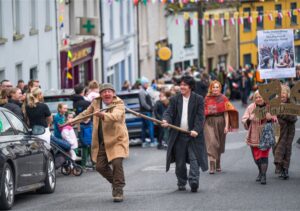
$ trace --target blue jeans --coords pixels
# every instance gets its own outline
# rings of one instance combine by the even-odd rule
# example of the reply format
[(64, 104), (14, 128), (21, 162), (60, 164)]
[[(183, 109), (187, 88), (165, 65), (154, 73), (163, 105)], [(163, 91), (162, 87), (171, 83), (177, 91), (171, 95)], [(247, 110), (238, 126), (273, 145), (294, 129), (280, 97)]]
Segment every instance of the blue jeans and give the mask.
[[(146, 135), (146, 131), (148, 128), (149, 133), (149, 137), (150, 137), (152, 144), (154, 141), (154, 126), (153, 122), (149, 120), (143, 119), (142, 122), (143, 123), (142, 128), (141, 134), (143, 143), (145, 142)], [(143, 112), (144, 115), (151, 117), (151, 112)]]

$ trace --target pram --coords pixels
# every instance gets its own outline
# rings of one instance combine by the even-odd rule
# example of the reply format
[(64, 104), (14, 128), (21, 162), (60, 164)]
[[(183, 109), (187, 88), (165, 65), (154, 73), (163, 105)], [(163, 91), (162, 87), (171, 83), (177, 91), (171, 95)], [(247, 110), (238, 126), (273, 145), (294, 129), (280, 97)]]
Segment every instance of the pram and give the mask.
[(55, 137), (56, 136), (51, 135), (51, 140), (50, 144), (53, 150), (54, 154), (55, 164), (55, 168), (57, 169), (61, 168), (61, 172), (62, 174), (67, 176), (71, 174), (71, 173), (75, 176), (80, 176), (83, 172), (83, 168), (79, 165), (73, 160), (71, 158), (69, 154), (67, 153), (71, 148), (70, 144), (68, 143), (67, 142)]

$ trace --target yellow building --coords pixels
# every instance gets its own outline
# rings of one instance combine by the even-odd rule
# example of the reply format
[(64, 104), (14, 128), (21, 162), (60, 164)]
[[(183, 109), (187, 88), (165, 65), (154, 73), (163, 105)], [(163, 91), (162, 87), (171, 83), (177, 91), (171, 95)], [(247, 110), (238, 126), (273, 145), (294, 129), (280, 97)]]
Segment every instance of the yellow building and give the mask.
[[(239, 31), (240, 45), (239, 53), (240, 51), (239, 62), (242, 67), (246, 64), (251, 64), (257, 65), (258, 63), (257, 32), (257, 31), (262, 30), (285, 29), (294, 29), (295, 35), (295, 49), (296, 63), (300, 63), (300, 11), (298, 10), (300, 7), (300, 0), (257, 0), (247, 1), (243, 0), (239, 9), (240, 17), (243, 17), (243, 24), (239, 25)], [(247, 17), (251, 15), (251, 18)]]

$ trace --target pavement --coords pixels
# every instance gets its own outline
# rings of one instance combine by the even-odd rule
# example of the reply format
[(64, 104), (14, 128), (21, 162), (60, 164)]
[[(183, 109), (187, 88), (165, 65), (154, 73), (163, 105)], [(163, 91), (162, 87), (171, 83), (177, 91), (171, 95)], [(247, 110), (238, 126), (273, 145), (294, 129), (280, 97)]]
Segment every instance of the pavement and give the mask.
[[(181, 192), (177, 191), (176, 178), (173, 165), (168, 173), (165, 172), (165, 165), (166, 151), (153, 148), (148, 148), (134, 147), (130, 148), (130, 157), (124, 161), (124, 165), (126, 180), (126, 186), (124, 192), (124, 203), (113, 203), (111, 196), (111, 185), (95, 171), (85, 173), (79, 177), (58, 175), (56, 190), (53, 194), (43, 194), (29, 193), (16, 196), (14, 210), (124, 210), (245, 210), (300, 210), (300, 148), (297, 147), (295, 141), (300, 135), (300, 123), (297, 122), (290, 169), (290, 180), (280, 180), (274, 173), (273, 156), (271, 152), (269, 162), (269, 168), (267, 174), (267, 185), (262, 185), (255, 181), (258, 171), (253, 159), (249, 148), (244, 141), (247, 132), (242, 128), (237, 132), (229, 133), (226, 140), (226, 151), (222, 158), (222, 172), (214, 175), (209, 175), (208, 172), (201, 172), (200, 177), (200, 187), (198, 193), (191, 193), (188, 186), (187, 191)], [(235, 103), (242, 116), (244, 109), (237, 103)]]

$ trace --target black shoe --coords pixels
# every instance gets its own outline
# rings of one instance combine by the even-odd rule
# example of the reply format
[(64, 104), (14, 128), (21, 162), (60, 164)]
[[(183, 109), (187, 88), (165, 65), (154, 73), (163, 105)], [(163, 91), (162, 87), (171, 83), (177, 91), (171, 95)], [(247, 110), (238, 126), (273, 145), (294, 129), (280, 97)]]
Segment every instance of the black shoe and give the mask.
[(191, 185), (190, 183), (191, 191), (191, 192), (196, 193), (198, 190), (198, 184), (194, 183), (192, 183)]
[(283, 169), (281, 173), (280, 178), (285, 180), (289, 179), (288, 170), (287, 169)]
[(178, 191), (186, 191), (186, 187), (183, 185), (179, 185), (178, 187)]
[(265, 185), (266, 183), (266, 175), (265, 174), (263, 175), (262, 173), (261, 178), (261, 180), (260, 181), (262, 185)]
[(261, 180), (261, 173), (259, 173), (256, 179), (256, 182), (260, 182)]

